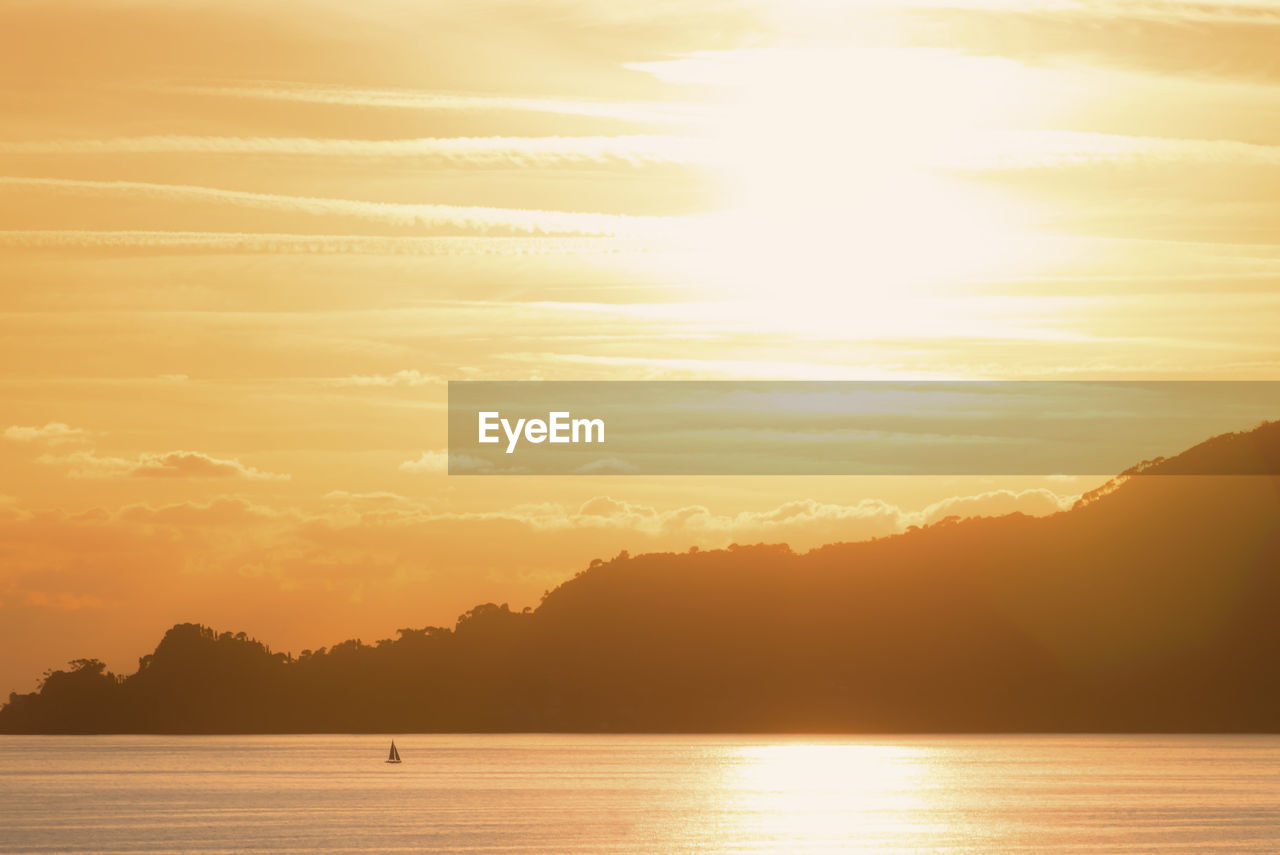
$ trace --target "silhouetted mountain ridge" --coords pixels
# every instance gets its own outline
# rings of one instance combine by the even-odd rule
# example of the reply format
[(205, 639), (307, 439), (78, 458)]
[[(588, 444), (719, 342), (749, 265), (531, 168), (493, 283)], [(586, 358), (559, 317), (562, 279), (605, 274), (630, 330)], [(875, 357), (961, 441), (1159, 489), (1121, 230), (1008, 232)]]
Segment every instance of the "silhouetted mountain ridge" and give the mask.
[(462, 615), (454, 628), (405, 629), (373, 646), (351, 641), (293, 658), (246, 637), (186, 623), (173, 627), (134, 675), (118, 679), (93, 659), (50, 674), (37, 694), (14, 695), (0, 713), (0, 730), (15, 732), (540, 731), (1280, 731), (1280, 621), (1280, 477), (1186, 475), (1211, 464), (1219, 471), (1280, 472), (1280, 424), (1268, 423), (1251, 432), (1219, 436), (1170, 459), (1145, 462), (1056, 516), (949, 520), (892, 537), (824, 546), (800, 556), (783, 544), (619, 557), (597, 563), (548, 593), (535, 611), (485, 603)]

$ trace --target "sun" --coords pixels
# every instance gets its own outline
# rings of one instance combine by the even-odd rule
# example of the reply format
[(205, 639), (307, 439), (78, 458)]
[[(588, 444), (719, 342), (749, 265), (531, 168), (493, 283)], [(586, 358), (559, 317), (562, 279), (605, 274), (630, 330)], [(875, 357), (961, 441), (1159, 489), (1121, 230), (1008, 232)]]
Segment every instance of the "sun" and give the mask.
[(956, 282), (1006, 274), (1024, 260), (1029, 234), (1017, 203), (965, 177), (953, 156), (972, 148), (968, 141), (981, 129), (1012, 118), (1031, 95), (1018, 81), (1018, 64), (986, 61), (919, 49), (815, 48), (751, 50), (689, 56), (649, 71), (709, 87), (715, 94), (704, 131), (724, 193), (724, 208), (692, 220), (679, 236), (688, 274), (701, 287), (743, 299), (886, 312), (911, 311), (911, 302)]

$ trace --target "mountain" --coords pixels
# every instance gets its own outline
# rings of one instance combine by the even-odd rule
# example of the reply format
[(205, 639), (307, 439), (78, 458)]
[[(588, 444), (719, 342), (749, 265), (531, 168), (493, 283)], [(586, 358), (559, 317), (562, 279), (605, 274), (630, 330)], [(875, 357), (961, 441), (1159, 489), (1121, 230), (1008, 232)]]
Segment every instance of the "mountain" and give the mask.
[[(1280, 465), (1280, 422), (1215, 438), (1171, 459), (1144, 462), (1056, 516), (949, 520), (900, 535), (795, 553), (782, 544), (599, 560), (522, 613), (492, 603), (475, 607), (450, 628), (405, 629), (371, 646), (352, 640), (293, 659), (249, 638), (190, 624), (175, 625), (129, 677), (112, 676), (97, 660), (79, 660), (47, 677), (38, 693), (12, 696), (0, 712), (0, 732), (586, 731), (916, 732), (993, 731), (1280, 731)], [(1269, 474), (1196, 475), (1207, 471)]]

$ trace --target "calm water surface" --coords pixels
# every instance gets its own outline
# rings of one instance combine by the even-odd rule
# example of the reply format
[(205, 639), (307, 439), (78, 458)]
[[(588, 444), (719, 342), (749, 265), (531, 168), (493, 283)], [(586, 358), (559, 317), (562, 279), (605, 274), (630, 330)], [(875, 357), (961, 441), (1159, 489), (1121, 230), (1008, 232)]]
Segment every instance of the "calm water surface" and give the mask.
[(386, 765), (387, 737), (332, 735), (247, 737), (0, 737), (0, 853), (73, 852), (132, 853), (360, 852), (589, 853), (744, 852), (973, 853), (1081, 852), (1280, 853), (1280, 737), (967, 737), (844, 739), (630, 736), (395, 736), (405, 763)]

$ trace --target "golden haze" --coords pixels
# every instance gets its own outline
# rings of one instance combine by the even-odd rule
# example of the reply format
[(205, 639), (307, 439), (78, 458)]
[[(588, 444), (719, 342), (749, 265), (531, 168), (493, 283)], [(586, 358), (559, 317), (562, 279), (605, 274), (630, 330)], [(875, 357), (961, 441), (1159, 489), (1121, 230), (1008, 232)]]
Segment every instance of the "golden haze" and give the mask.
[(1096, 483), (1056, 479), (448, 479), (443, 473), (445, 379), (1276, 378), (1280, 314), (1280, 134), (1274, 53), (1280, 19), (1277, 3), (800, 2), (500, 3), (117, 4), (54, 0), (0, 6), (0, 645), (0, 690), (27, 690), (43, 668), (93, 652), (123, 672), (175, 620), (246, 630), (287, 651), (441, 622), (486, 599), (523, 606), (597, 556), (766, 540), (804, 547), (889, 533), (951, 514), (1052, 513)]

